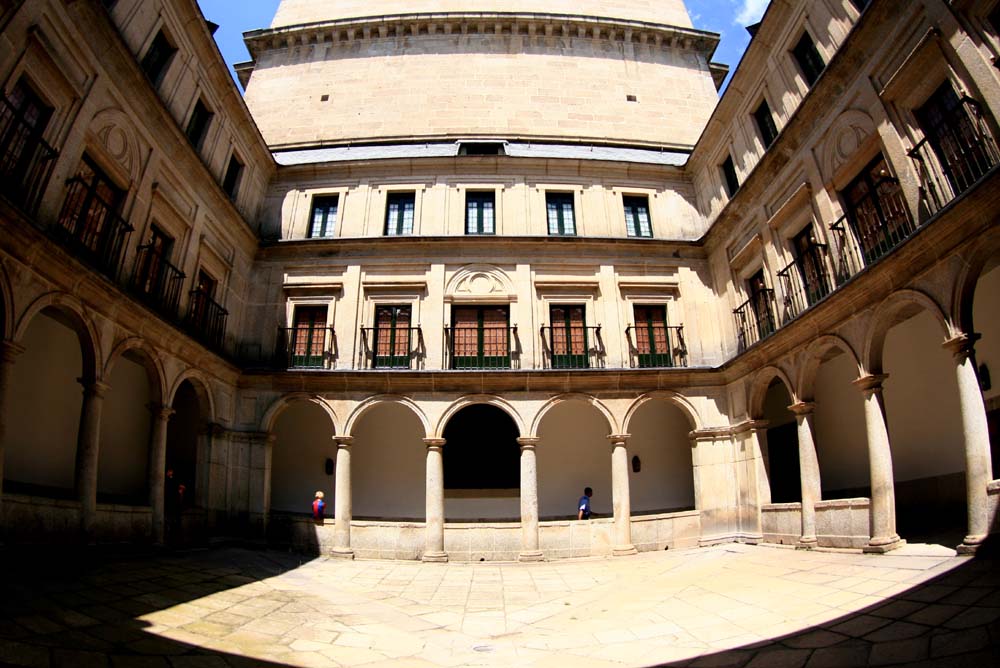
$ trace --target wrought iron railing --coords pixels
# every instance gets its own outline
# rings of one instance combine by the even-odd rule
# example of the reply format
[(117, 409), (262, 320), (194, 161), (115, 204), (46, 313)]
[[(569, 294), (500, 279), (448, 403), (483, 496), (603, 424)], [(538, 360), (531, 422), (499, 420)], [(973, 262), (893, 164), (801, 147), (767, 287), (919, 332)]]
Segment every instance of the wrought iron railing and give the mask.
[(336, 339), (334, 328), (326, 326), (298, 326), (289, 328), (279, 328), (279, 359), (287, 369), (319, 369), (330, 368), (333, 357), (334, 343)]
[(417, 368), (426, 355), (421, 327), (397, 327), (361, 327), (362, 357), (360, 364), (361, 368), (384, 369), (410, 369)]
[(176, 318), (179, 311), (179, 302), (185, 276), (183, 272), (164, 258), (163, 253), (158, 251), (151, 243), (138, 248), (131, 281), (131, 288), (141, 299), (170, 319)]
[(228, 311), (219, 304), (206, 292), (197, 289), (191, 291), (188, 312), (185, 322), (189, 330), (194, 337), (209, 345), (221, 350), (223, 345)]
[(30, 124), (5, 96), (0, 95), (0, 192), (31, 216), (37, 212), (41, 196), (47, 185), (58, 154), (42, 137), (40, 131)]
[(938, 136), (924, 138), (909, 151), (909, 156), (915, 161), (920, 180), (921, 198), (930, 213), (934, 213), (953, 199), (967, 190), (1000, 162), (1000, 151), (980, 104), (972, 98), (963, 97), (960, 105), (951, 111)]
[(629, 348), (630, 366), (634, 368), (662, 368), (687, 366), (687, 350), (683, 335), (683, 326), (668, 326), (643, 324), (628, 326), (625, 331)]
[(599, 326), (558, 326), (544, 326), (540, 328), (543, 350), (543, 367), (551, 369), (583, 369), (604, 367), (606, 353)]
[(762, 289), (733, 311), (736, 323), (738, 340), (738, 349), (742, 351), (774, 333), (777, 327), (775, 315), (775, 304), (774, 291), (770, 289)]
[(782, 322), (787, 322), (796, 317), (831, 292), (833, 287), (829, 275), (827, 246), (823, 244), (813, 244), (791, 263), (777, 273), (782, 286), (783, 298), (781, 313)]
[(520, 353), (517, 337), (517, 326), (500, 325), (496, 326), (485, 325), (468, 327), (445, 327), (445, 338), (447, 358), (445, 368), (456, 370), (469, 370), (510, 369), (519, 367)]
[(57, 223), (54, 228), (54, 235), (80, 258), (89, 263), (116, 281), (120, 274), (128, 239), (133, 229), (118, 213), (113, 205), (102, 198), (98, 192), (82, 179), (75, 178), (68, 181), (69, 190)]

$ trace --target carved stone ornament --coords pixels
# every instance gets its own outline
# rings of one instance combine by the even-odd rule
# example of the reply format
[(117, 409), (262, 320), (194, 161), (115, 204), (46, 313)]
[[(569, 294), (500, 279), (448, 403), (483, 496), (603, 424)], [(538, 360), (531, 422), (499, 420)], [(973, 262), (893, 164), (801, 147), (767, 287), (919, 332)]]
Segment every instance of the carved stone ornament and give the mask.
[(512, 299), (514, 295), (513, 285), (510, 279), (504, 271), (494, 265), (468, 265), (459, 269), (449, 282), (446, 293), (448, 298), (455, 301), (476, 301), (482, 299)]
[(863, 112), (855, 110), (848, 110), (841, 114), (833, 125), (826, 141), (824, 166), (825, 170), (824, 176), (827, 181), (832, 180), (840, 169), (867, 143), (868, 138), (875, 134), (875, 125), (870, 116)]

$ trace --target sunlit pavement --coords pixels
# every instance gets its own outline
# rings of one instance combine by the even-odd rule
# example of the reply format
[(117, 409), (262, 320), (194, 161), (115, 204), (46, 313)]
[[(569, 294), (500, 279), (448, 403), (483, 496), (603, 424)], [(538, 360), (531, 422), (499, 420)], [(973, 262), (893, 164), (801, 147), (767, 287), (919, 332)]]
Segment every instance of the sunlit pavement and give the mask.
[(448, 666), (499, 665), (568, 667), (681, 665), (720, 666), (1000, 665), (1000, 570), (994, 560), (957, 557), (935, 545), (910, 545), (887, 556), (799, 551), (781, 548), (726, 545), (694, 550), (644, 554), (632, 557), (529, 564), (426, 564), (405, 562), (347, 561), (232, 548), (159, 555), (66, 554), (53, 551), (41, 560), (5, 552), (0, 611), (0, 664), (35, 666)]

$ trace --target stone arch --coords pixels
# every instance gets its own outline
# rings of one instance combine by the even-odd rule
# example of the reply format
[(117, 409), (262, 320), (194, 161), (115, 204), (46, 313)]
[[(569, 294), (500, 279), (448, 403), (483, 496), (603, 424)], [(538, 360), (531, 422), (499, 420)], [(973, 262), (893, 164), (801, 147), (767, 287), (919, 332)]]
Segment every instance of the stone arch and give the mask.
[(88, 144), (91, 148), (98, 150), (106, 159), (111, 160), (120, 173), (128, 179), (129, 185), (138, 181), (144, 151), (133, 123), (127, 114), (116, 108), (110, 107), (96, 113), (90, 123), (89, 132), (91, 138)]
[(425, 436), (429, 438), (432, 434), (429, 420), (423, 410), (412, 400), (403, 396), (386, 394), (373, 396), (358, 404), (348, 418), (344, 428), (344, 434), (352, 435), (355, 425), (365, 413), (378, 404), (389, 403), (405, 406), (414, 413), (419, 420), (423, 428)]
[(14, 334), (14, 303), (8, 275), (5, 267), (0, 261), (0, 340), (7, 340), (12, 338)]
[(87, 317), (84, 305), (75, 297), (67, 293), (59, 292), (51, 292), (43, 295), (30, 304), (21, 315), (14, 330), (13, 341), (22, 342), (34, 318), (46, 309), (54, 309), (63, 319), (63, 323), (70, 327), (78, 336), (83, 360), (83, 382), (93, 382), (101, 378), (99, 362), (103, 357), (101, 353), (99, 336), (91, 319)]
[(169, 406), (173, 406), (178, 390), (185, 381), (189, 382), (196, 394), (203, 411), (203, 417), (207, 423), (215, 422), (216, 409), (210, 382), (206, 376), (197, 369), (189, 368), (180, 374), (174, 382), (167, 395), (168, 399), (165, 403)]
[(783, 370), (776, 366), (768, 366), (757, 372), (754, 376), (748, 392), (749, 406), (749, 418), (754, 419), (759, 419), (763, 416), (765, 399), (769, 388), (775, 378), (782, 382), (793, 402), (797, 401), (798, 395), (795, 390), (795, 386), (790, 380), (789, 375)]
[(290, 404), (300, 401), (312, 403), (320, 407), (329, 418), (335, 433), (339, 420), (335, 412), (328, 402), (320, 396), (304, 392), (297, 392), (281, 396), (271, 404), (263, 416), (260, 429), (264, 433), (271, 433), (281, 414)]
[(864, 375), (860, 360), (852, 345), (838, 335), (823, 335), (812, 342), (806, 349), (798, 377), (798, 396), (803, 401), (812, 401), (814, 397), (816, 378), (825, 355), (834, 349), (838, 349), (842, 352), (848, 354), (855, 365), (859, 376)]
[(868, 373), (876, 374), (882, 372), (884, 347), (885, 338), (889, 330), (898, 323), (924, 310), (932, 315), (941, 328), (942, 342), (954, 336), (954, 328), (946, 315), (946, 311), (929, 295), (921, 291), (907, 288), (893, 292), (875, 308), (867, 329), (861, 362), (864, 370)]
[(515, 423), (521, 435), (526, 435), (525, 424), (520, 414), (508, 401), (496, 395), (480, 394), (463, 396), (451, 404), (440, 417), (434, 431), (434, 438), (442, 438), (446, 424), (454, 415), (465, 407), (477, 404), (485, 404), (493, 406), (505, 412)]
[(530, 436), (538, 436), (538, 428), (542, 420), (548, 412), (558, 404), (573, 400), (582, 401), (591, 405), (596, 408), (606, 418), (610, 430), (609, 434), (616, 434), (620, 433), (618, 422), (612, 412), (608, 409), (606, 405), (594, 396), (582, 393), (564, 393), (551, 398), (540, 408), (533, 421), (531, 427)]
[(505, 271), (494, 265), (486, 264), (469, 264), (458, 269), (448, 282), (445, 293), (446, 298), (459, 301), (464, 300), (475, 300), (481, 298), (492, 298), (507, 301), (516, 301), (516, 291), (511, 280)]
[(1000, 256), (1000, 231), (995, 230), (983, 239), (979, 239), (969, 254), (967, 263), (955, 281), (951, 316), (953, 321), (963, 333), (972, 334), (975, 330), (975, 324), (973, 320), (973, 307), (976, 288), (979, 280), (992, 258)]
[(110, 378), (115, 365), (124, 354), (130, 352), (138, 352), (137, 361), (146, 370), (152, 393), (151, 401), (157, 404), (163, 404), (166, 393), (165, 380), (166, 375), (159, 357), (154, 349), (143, 339), (139, 337), (129, 337), (118, 342), (111, 352), (102, 372), (102, 378)]
[(641, 395), (629, 406), (623, 421), (623, 433), (631, 434), (630, 426), (635, 415), (642, 405), (655, 400), (665, 400), (672, 404), (683, 412), (691, 425), (692, 430), (699, 430), (703, 428), (703, 422), (697, 410), (687, 398), (680, 394), (666, 390), (658, 390)]

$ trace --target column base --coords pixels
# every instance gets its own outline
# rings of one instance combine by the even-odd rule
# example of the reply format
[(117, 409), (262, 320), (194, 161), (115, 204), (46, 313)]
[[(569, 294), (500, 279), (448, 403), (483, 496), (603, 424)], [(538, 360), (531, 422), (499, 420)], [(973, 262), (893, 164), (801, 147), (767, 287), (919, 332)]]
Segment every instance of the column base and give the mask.
[(629, 545), (618, 546), (614, 546), (612, 552), (613, 556), (619, 557), (622, 556), (629, 556), (637, 554), (637, 550), (634, 545), (629, 544)]
[(816, 536), (802, 536), (796, 545), (796, 549), (807, 550), (813, 549), (818, 546), (818, 541)]
[(544, 554), (539, 550), (534, 550), (532, 551), (523, 551), (518, 554), (518, 562), (539, 562), (544, 560)]
[(356, 557), (352, 549), (348, 548), (333, 548), (330, 553), (329, 557), (330, 556), (334, 558), (352, 560)]
[(884, 554), (901, 547), (905, 545), (907, 541), (895, 536), (890, 539), (881, 538), (876, 542), (871, 542), (861, 549), (864, 554)]
[(448, 562), (449, 558), (447, 553), (442, 551), (439, 552), (435, 551), (430, 552), (426, 552), (421, 556), (421, 561), (429, 563), (443, 563)]
[(956, 553), (959, 555), (975, 555), (977, 551), (986, 539), (987, 535), (969, 535), (964, 538), (962, 543), (956, 547)]

